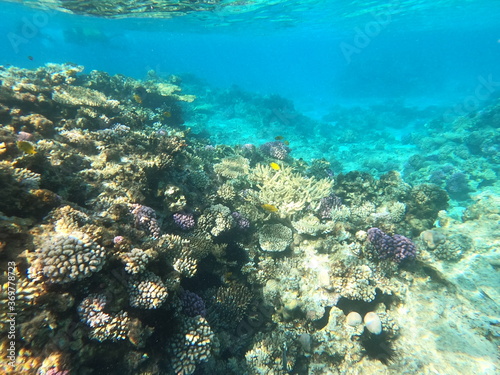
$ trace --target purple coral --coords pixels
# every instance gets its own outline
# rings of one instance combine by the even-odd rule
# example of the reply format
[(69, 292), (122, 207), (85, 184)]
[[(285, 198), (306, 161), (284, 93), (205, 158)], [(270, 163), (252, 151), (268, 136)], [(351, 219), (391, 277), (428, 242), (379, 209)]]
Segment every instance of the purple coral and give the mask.
[(185, 290), (180, 293), (180, 298), (182, 306), (182, 313), (190, 317), (194, 317), (199, 315), (205, 317), (206, 313), (206, 309), (205, 304), (202, 298), (195, 293)]
[(446, 184), (446, 191), (451, 195), (458, 197), (466, 196), (469, 190), (467, 177), (464, 173), (460, 172), (456, 172), (447, 179)]
[(260, 146), (260, 150), (264, 153), (274, 158), (281, 160), (285, 160), (291, 150), (290, 148), (286, 146), (283, 142), (278, 141), (274, 141), (272, 142), (268, 142)]
[(160, 236), (160, 227), (156, 215), (155, 211), (151, 207), (145, 206), (138, 204), (132, 204), (131, 212), (134, 217), (134, 223), (137, 228), (147, 231), (152, 237), (157, 238)]
[(332, 195), (325, 197), (320, 200), (320, 205), (318, 210), (318, 214), (321, 219), (328, 219), (332, 217), (332, 210), (335, 209), (339, 208), (343, 205), (342, 204), (341, 198), (333, 194)]
[(195, 224), (195, 220), (193, 214), (189, 213), (179, 212), (174, 214), (173, 215), (173, 219), (176, 225), (183, 230), (189, 230), (194, 228)]
[(234, 219), (239, 229), (246, 230), (250, 228), (250, 221), (240, 213), (238, 212), (233, 212), (231, 215)]
[(391, 259), (397, 263), (402, 263), (406, 261), (416, 259), (416, 245), (411, 240), (404, 236), (396, 234), (392, 236), (388, 235), (378, 228), (370, 228), (368, 231), (368, 239), (373, 245), (378, 254), (380, 259)]

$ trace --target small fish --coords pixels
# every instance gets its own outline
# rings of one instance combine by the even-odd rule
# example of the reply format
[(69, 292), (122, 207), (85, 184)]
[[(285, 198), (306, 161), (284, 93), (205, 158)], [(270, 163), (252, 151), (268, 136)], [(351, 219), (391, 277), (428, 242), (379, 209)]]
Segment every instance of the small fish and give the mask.
[(134, 93), (133, 98), (137, 103), (142, 104), (143, 101), (141, 96), (137, 94), (135, 94)]
[(170, 118), (172, 115), (170, 111), (165, 111), (164, 113), (163, 111), (163, 116), (166, 118)]
[(262, 204), (261, 207), (265, 210), (269, 212), (278, 212), (278, 208), (275, 206), (271, 204)]
[(33, 61), (34, 60), (33, 55), (32, 57), (31, 55), (27, 57), (29, 60)]
[(287, 140), (286, 140), (282, 142), (287, 146), (291, 143)]
[(280, 165), (274, 162), (271, 162), (269, 165), (272, 169), (277, 171), (281, 169)]
[(37, 152), (34, 145), (30, 142), (26, 141), (17, 141), (16, 144), (18, 148), (26, 154), (36, 154)]
[(277, 136), (273, 139), (277, 140), (281, 140), (285, 138), (283, 136), (279, 135), (280, 136)]

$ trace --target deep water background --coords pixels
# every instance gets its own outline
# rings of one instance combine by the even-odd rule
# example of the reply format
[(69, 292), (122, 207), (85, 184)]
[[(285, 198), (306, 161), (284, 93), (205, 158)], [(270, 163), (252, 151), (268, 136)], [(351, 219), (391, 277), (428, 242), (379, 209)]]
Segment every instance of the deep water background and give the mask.
[[(405, 8), (395, 1), (390, 15), (385, 11), (354, 15), (363, 9), (363, 2), (317, 1), (318, 5), (290, 14), (287, 23), (274, 23), (287, 9), (274, 6), (256, 20), (250, 14), (242, 14), (239, 18), (213, 14), (203, 18), (191, 15), (174, 19), (125, 19), (115, 20), (37, 10), (10, 3), (2, 3), (0, 63), (33, 68), (48, 62), (73, 62), (85, 66), (88, 71), (95, 69), (141, 78), (152, 68), (164, 75), (190, 73), (217, 87), (229, 87), (235, 84), (246, 90), (266, 94), (278, 94), (293, 100), (297, 108), (313, 116), (322, 116), (334, 104), (351, 105), (398, 99), (409, 105), (451, 105), (474, 93), (479, 77), (491, 75), (500, 81), (500, 46), (499, 1), (473, 1), (416, 2), (413, 8), (410, 1)], [(372, 36), (355, 40), (360, 30)]]

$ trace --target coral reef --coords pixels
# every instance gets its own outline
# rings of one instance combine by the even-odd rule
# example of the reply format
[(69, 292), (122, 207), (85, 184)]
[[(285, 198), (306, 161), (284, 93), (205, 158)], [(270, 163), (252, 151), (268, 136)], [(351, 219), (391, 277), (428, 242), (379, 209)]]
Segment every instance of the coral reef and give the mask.
[(259, 244), (261, 249), (266, 252), (281, 252), (287, 249), (287, 247), (291, 244), (292, 240), (292, 230), (289, 228), (281, 224), (265, 224), (259, 231)]
[(157, 308), (163, 304), (168, 296), (168, 291), (160, 277), (150, 272), (147, 272), (130, 281), (129, 284), (129, 288), (130, 306), (135, 307), (149, 309), (153, 309)]
[(97, 272), (103, 267), (106, 259), (106, 253), (104, 249), (92, 240), (90, 236), (82, 232), (73, 231), (68, 234), (55, 232), (46, 238), (36, 253), (37, 258), (30, 271), (31, 277), (37, 277), (40, 273), (51, 282), (56, 283), (64, 283), (79, 280), (83, 278), (91, 276), (92, 273)]
[[(16, 333), (14, 362), (0, 364), (1, 373), (52, 374), (154, 374), (235, 373), (239, 374), (374, 373), (453, 373), (462, 368), (465, 375), (484, 365), (484, 374), (495, 374), (499, 329), (494, 315), (499, 297), (497, 239), (500, 205), (495, 193), (472, 194), (478, 186), (493, 186), (498, 169), (490, 163), (498, 161), (497, 135), (499, 106), (492, 106), (485, 114), (454, 123), (460, 137), (408, 137), (408, 142), (423, 150), (454, 144), (453, 157), (458, 163), (448, 166), (437, 157), (413, 156), (401, 175), (384, 165), (374, 173), (341, 170), (352, 156), (320, 143), (308, 152), (339, 153), (339, 159), (315, 159), (311, 163), (291, 157), (288, 139), (278, 135), (274, 141), (236, 146), (213, 144), (184, 126), (184, 116), (196, 122), (245, 110), (249, 119), (272, 128), (263, 130), (262, 139), (273, 139), (275, 129), (295, 128), (295, 134), (322, 130), (296, 111), (288, 100), (275, 96), (264, 98), (232, 89), (213, 94), (214, 107), (182, 92), (186, 87), (179, 77), (160, 78), (151, 71), (144, 81), (95, 71), (84, 75), (82, 66), (51, 64), (34, 70), (0, 67), (0, 108), (0, 254), (6, 265), (0, 292), (1, 337)], [(356, 151), (358, 137), (373, 142), (373, 136), (338, 126), (333, 131), (338, 140), (349, 142)], [(10, 331), (8, 310), (14, 294), (17, 328)], [(356, 122), (355, 115), (333, 110), (344, 123)], [(9, 352), (9, 340), (1, 338), (0, 349)], [(457, 200), (464, 204), (459, 216), (454, 210)], [(365, 164), (374, 172), (380, 160)], [(361, 125), (368, 127), (368, 117), (359, 118)], [(304, 151), (294, 145), (294, 154)], [(426, 357), (405, 354), (426, 353)], [(384, 149), (380, 140), (374, 147)]]
[(180, 329), (181, 332), (173, 336), (169, 348), (169, 352), (171, 352), (171, 357), (172, 367), (175, 374), (190, 375), (194, 373), (197, 365), (208, 360), (212, 344), (213, 332), (203, 316), (197, 316), (190, 318), (185, 318), (182, 322)]
[(378, 228), (370, 228), (367, 232), (369, 241), (374, 247), (380, 259), (391, 259), (398, 263), (402, 263), (416, 258), (417, 252), (415, 244), (411, 240), (404, 236), (396, 234), (392, 236), (386, 234)]

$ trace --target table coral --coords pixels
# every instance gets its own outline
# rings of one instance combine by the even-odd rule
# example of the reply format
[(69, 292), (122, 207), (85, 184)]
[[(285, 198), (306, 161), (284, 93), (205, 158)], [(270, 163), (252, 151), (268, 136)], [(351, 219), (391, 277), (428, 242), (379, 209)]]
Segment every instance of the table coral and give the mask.
[(266, 252), (281, 252), (286, 250), (293, 240), (292, 231), (291, 229), (281, 224), (264, 224), (260, 229), (258, 233), (259, 239), (259, 244), (261, 249)]

